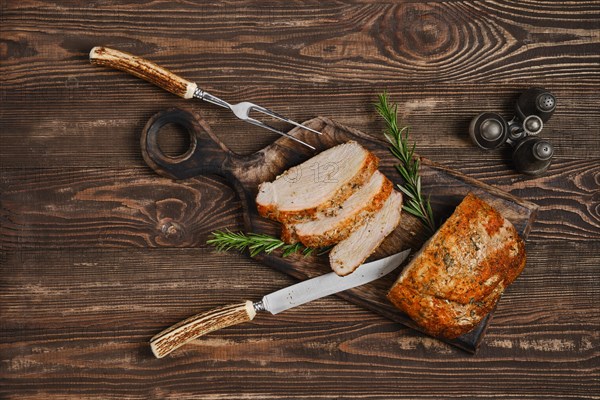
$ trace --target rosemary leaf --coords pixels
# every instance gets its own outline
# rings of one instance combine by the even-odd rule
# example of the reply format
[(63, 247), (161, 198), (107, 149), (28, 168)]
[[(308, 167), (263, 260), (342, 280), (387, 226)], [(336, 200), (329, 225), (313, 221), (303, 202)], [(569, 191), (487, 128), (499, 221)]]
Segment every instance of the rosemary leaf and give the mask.
[(414, 154), (416, 147), (416, 141), (409, 145), (409, 126), (404, 126), (399, 128), (397, 116), (398, 106), (396, 103), (390, 103), (387, 92), (378, 95), (378, 101), (375, 105), (376, 110), (386, 123), (386, 129), (383, 135), (390, 144), (389, 151), (401, 162), (395, 166), (406, 183), (398, 188), (409, 197), (402, 208), (409, 213), (421, 219), (432, 234), (436, 229), (435, 222), (429, 199), (424, 198), (421, 191), (421, 178), (419, 174), (420, 166), (420, 161)]
[(411, 208), (410, 208), (407, 206), (403, 206), (403, 210), (419, 218), (424, 218), (423, 214), (417, 209)]
[(211, 233), (212, 237), (207, 242), (207, 244), (214, 246), (218, 252), (227, 251), (234, 249), (240, 251), (248, 250), (253, 257), (263, 252), (269, 254), (278, 249), (282, 250), (282, 256), (285, 257), (295, 253), (300, 253), (307, 257), (315, 250), (304, 246), (300, 243), (292, 244), (287, 244), (278, 238), (264, 234), (250, 233), (246, 234), (242, 232), (233, 232), (227, 230), (225, 231), (216, 231)]
[(398, 189), (402, 191), (405, 194), (411, 198), (414, 199), (415, 197), (412, 193), (402, 186), (401, 185), (397, 185)]

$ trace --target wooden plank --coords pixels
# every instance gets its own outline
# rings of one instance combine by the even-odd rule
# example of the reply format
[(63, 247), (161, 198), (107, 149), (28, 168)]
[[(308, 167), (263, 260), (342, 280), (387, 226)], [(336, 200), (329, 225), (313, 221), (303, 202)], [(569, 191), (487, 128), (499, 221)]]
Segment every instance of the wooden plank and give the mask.
[[(240, 396), (267, 398), (305, 398), (305, 385), (310, 384), (317, 398), (331, 398), (343, 391), (385, 398), (415, 398), (423, 381), (434, 382), (423, 389), (422, 397), (458, 398), (464, 389), (461, 382), (470, 381), (470, 393), (480, 398), (493, 398), (500, 393), (522, 398), (545, 398), (558, 393), (563, 398), (593, 399), (600, 388), (597, 380), (600, 337), (595, 328), (600, 321), (592, 300), (600, 297), (595, 275), (600, 256), (586, 244), (566, 243), (534, 246), (529, 252), (530, 264), (501, 301), (487, 336), (476, 358), (331, 296), (276, 316), (260, 315), (251, 323), (205, 336), (166, 359), (152, 360), (147, 341), (154, 333), (192, 313), (245, 298), (255, 298), (289, 284), (292, 280), (238, 254), (214, 254), (206, 249), (16, 251), (1, 253), (0, 312), (2, 323), (0, 352), (3, 381), (0, 392), (4, 398), (45, 398), (64, 395), (66, 387), (73, 398), (91, 396), (101, 387), (103, 398), (133, 397)], [(574, 370), (587, 371), (576, 380), (571, 377)], [(372, 382), (374, 370), (378, 372), (376, 386)], [(287, 379), (272, 379), (277, 374), (285, 374)], [(409, 391), (397, 391), (398, 386), (409, 386)], [(221, 272), (227, 264), (227, 277)]]
[(5, 173), (1, 190), (1, 214), (2, 248), (29, 248), (34, 249), (76, 247), (84, 248), (129, 247), (195, 247), (203, 244), (211, 231), (241, 225), (241, 207), (233, 190), (217, 178), (202, 177), (178, 182), (158, 177), (151, 170), (92, 169), (78, 170), (42, 169), (33, 174), (31, 170), (16, 170)]
[[(6, 98), (0, 118), (2, 129), (0, 152), (0, 165), (6, 167), (42, 167), (62, 165), (72, 167), (139, 167), (142, 163), (138, 141), (143, 127), (154, 113), (173, 106), (188, 106), (202, 114), (219, 137), (234, 151), (244, 154), (252, 153), (278, 139), (277, 135), (237, 120), (230, 112), (196, 100), (185, 101), (137, 79), (116, 73), (107, 79), (111, 82), (111, 88), (91, 83), (80, 76), (75, 87), (69, 88), (64, 80), (55, 82), (53, 89), (29, 95), (17, 90), (5, 90)], [(391, 82), (384, 85), (335, 86), (287, 85), (285, 92), (274, 86), (259, 87), (251, 86), (240, 92), (239, 86), (218, 87), (216, 93), (233, 102), (248, 100), (267, 106), (299, 121), (318, 115), (325, 115), (378, 137), (383, 127), (372, 106), (377, 94), (385, 89), (389, 90), (406, 123), (412, 126), (412, 137), (416, 140), (421, 154), (442, 163), (463, 160), (467, 162), (478, 161), (482, 164), (504, 169), (511, 167), (509, 145), (502, 150), (487, 152), (479, 150), (468, 140), (468, 124), (473, 117), (484, 111), (497, 111), (509, 119), (516, 99), (524, 86), (511, 84), (485, 84), (477, 85), (447, 84), (414, 86)], [(595, 122), (600, 118), (598, 106), (600, 87), (584, 90), (554, 83), (549, 85), (559, 100), (557, 112), (545, 126), (542, 135), (556, 146), (556, 159), (600, 159), (600, 129)], [(118, 87), (118, 81), (130, 82), (130, 88)], [(22, 118), (22, 109), (27, 109), (28, 118)], [(288, 125), (277, 125), (288, 131)]]
[[(127, 247), (203, 247), (210, 232), (217, 229), (242, 229), (241, 206), (233, 190), (221, 179), (215, 176), (194, 178), (178, 182), (158, 176), (148, 168), (142, 167), (135, 169), (97, 168), (80, 169), (50, 168), (5, 170), (0, 181), (0, 241), (3, 249), (104, 248)], [(483, 165), (479, 162), (455, 161), (448, 166), (515, 195), (531, 199), (539, 205), (538, 216), (528, 240), (537, 244), (562, 241), (565, 237), (573, 241), (594, 243), (600, 240), (598, 205), (598, 186), (596, 178), (600, 173), (600, 159), (585, 161), (557, 161), (548, 174), (534, 181), (518, 176), (509, 170)], [(174, 221), (182, 235), (167, 231)]]
[[(143, 3), (127, 7), (107, 1), (95, 9), (83, 7), (78, 3), (66, 4), (50, 3), (45, 7), (26, 2), (21, 5), (7, 5), (3, 11), (4, 35), (11, 48), (11, 55), (5, 77), (8, 85), (25, 90), (42, 82), (74, 74), (74, 59), (82, 60), (92, 46), (111, 45), (147, 56), (153, 55), (157, 62), (169, 61), (171, 67), (193, 79), (204, 81), (208, 78), (218, 86), (228, 83), (259, 84), (262, 78), (282, 86), (300, 82), (363, 83), (402, 81), (406, 83), (455, 82), (511, 82), (519, 84), (523, 79), (596, 84), (599, 75), (596, 51), (600, 38), (597, 34), (598, 6), (597, 1), (571, 2), (568, 11), (556, 4), (510, 1), (497, 3), (469, 1), (458, 2), (346, 4), (334, 1), (285, 4), (253, 1), (225, 5), (214, 4), (192, 5), (170, 2)], [(88, 69), (90, 75), (96, 75), (99, 87), (113, 74), (97, 69)]]
[[(556, 13), (562, 6), (545, 2), (480, 3), (471, 1), (416, 4), (354, 4), (301, 2), (289, 6), (270, 3), (243, 2), (225, 7), (168, 2), (142, 3), (125, 7), (113, 2), (101, 2), (94, 11), (73, 3), (6, 2), (2, 16), (2, 31), (6, 46), (6, 58), (0, 67), (0, 96), (4, 110), (0, 118), (3, 133), (0, 160), (6, 166), (69, 165), (73, 166), (138, 165), (140, 156), (135, 142), (146, 120), (161, 108), (185, 104), (173, 96), (121, 72), (90, 66), (87, 60), (88, 49), (102, 42), (144, 55), (171, 68), (231, 101), (254, 100), (300, 120), (324, 114), (370, 133), (379, 131), (371, 105), (376, 93), (388, 88), (400, 104), (400, 109), (414, 129), (422, 154), (442, 162), (453, 156), (491, 160), (500, 165), (510, 159), (505, 153), (482, 154), (465, 139), (469, 120), (480, 111), (498, 111), (509, 117), (514, 99), (526, 85), (546, 85), (558, 95), (559, 110), (543, 132), (556, 144), (557, 156), (599, 158), (600, 136), (587, 133), (598, 132), (598, 82), (600, 66), (594, 51), (600, 39), (597, 33), (597, 2), (573, 2), (568, 12)], [(240, 123), (224, 111), (205, 104), (197, 105), (218, 132), (229, 132), (223, 139), (241, 153), (253, 152), (274, 140), (275, 136)], [(170, 21), (177, 21), (184, 34), (174, 34)], [(456, 46), (461, 43), (470, 51), (456, 52)], [(136, 37), (146, 28), (143, 41)], [(424, 48), (431, 54), (417, 54)], [(25, 108), (29, 118), (21, 117)], [(230, 134), (231, 127), (241, 132)], [(486, 32), (495, 26), (498, 32)], [(121, 15), (116, 23), (114, 13)]]

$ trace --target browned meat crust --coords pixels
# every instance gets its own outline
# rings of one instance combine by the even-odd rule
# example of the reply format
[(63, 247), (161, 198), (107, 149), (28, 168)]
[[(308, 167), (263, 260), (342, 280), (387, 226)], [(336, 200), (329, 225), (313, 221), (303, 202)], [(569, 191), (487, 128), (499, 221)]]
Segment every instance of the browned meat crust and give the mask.
[(333, 226), (322, 235), (310, 235), (312, 234), (303, 235), (299, 230), (295, 233), (301, 243), (308, 247), (323, 248), (337, 243), (345, 239), (355, 230), (362, 226), (366, 219), (370, 217), (382, 208), (385, 202), (389, 197), (393, 189), (393, 183), (388, 179), (384, 177), (384, 183), (380, 192), (374, 197), (370, 203), (365, 204), (364, 208), (346, 219), (337, 226)]
[(299, 240), (294, 228), (295, 225), (291, 224), (283, 224), (281, 230), (281, 240), (289, 244), (294, 244), (299, 242)]
[(331, 207), (342, 203), (355, 192), (356, 189), (365, 183), (378, 168), (379, 160), (373, 153), (369, 152), (362, 165), (360, 172), (339, 189), (335, 195), (331, 197), (329, 201), (320, 204), (313, 208), (296, 211), (281, 211), (276, 206), (271, 204), (265, 205), (257, 204), (257, 210), (261, 216), (275, 220), (285, 224), (290, 224), (315, 219), (318, 213), (326, 210)]
[(508, 285), (514, 281), (524, 268), (526, 260), (524, 244), (513, 225), (501, 216), (496, 210), (473, 194), (469, 194), (451, 216), (410, 263), (388, 293), (389, 300), (397, 307), (406, 313), (430, 335), (448, 338), (455, 338), (472, 330), (495, 305)]

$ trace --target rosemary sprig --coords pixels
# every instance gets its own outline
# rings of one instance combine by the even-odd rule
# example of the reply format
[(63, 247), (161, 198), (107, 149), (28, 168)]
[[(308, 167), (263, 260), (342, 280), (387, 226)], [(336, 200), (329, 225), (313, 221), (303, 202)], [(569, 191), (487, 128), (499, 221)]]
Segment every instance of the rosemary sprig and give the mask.
[(218, 251), (227, 251), (233, 249), (240, 251), (249, 250), (251, 257), (263, 252), (269, 254), (278, 249), (283, 251), (282, 257), (286, 257), (293, 253), (301, 253), (305, 256), (312, 254), (315, 249), (306, 247), (300, 243), (288, 244), (277, 238), (269, 235), (253, 233), (233, 232), (228, 230), (224, 231), (216, 231), (211, 233), (212, 237), (206, 243), (215, 246)]
[(392, 154), (400, 160), (400, 164), (396, 164), (396, 168), (405, 181), (405, 185), (398, 185), (398, 188), (408, 197), (405, 202), (403, 209), (407, 212), (421, 219), (432, 234), (436, 229), (436, 227), (429, 199), (424, 198), (421, 191), (421, 178), (419, 174), (420, 162), (418, 157), (414, 157), (415, 141), (412, 146), (408, 143), (409, 133), (409, 127), (405, 126), (399, 127), (397, 117), (397, 104), (390, 103), (387, 92), (378, 95), (378, 101), (375, 105), (376, 110), (386, 123), (386, 130), (384, 134), (386, 138), (391, 145), (389, 148)]

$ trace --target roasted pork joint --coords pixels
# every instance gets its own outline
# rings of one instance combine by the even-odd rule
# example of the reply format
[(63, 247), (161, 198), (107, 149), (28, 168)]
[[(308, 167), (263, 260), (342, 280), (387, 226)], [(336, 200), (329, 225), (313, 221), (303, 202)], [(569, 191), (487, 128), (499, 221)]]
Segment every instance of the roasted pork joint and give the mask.
[(258, 212), (263, 216), (284, 223), (293, 223), (315, 219), (318, 213), (324, 211), (333, 206), (341, 204), (361, 186), (368, 181), (378, 167), (378, 158), (355, 141), (350, 141), (326, 150), (297, 166), (290, 168), (272, 182), (265, 182), (260, 185), (256, 201)]
[(426, 332), (431, 335), (448, 338), (455, 338), (470, 331), (493, 309), (506, 287), (515, 280), (524, 268), (526, 259), (524, 244), (513, 225), (488, 204), (470, 193), (459, 205), (450, 217), (424, 246), (404, 270), (389, 292), (388, 297), (393, 304), (408, 315)]

